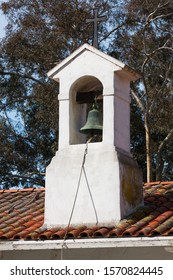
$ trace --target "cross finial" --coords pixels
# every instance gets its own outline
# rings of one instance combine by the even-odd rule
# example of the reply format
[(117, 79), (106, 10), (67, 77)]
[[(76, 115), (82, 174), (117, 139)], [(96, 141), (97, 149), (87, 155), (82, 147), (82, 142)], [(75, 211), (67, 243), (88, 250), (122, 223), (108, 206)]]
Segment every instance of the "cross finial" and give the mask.
[(94, 31), (93, 46), (96, 48), (98, 48), (98, 22), (100, 22), (106, 20), (106, 16), (103, 16), (99, 17), (98, 14), (98, 10), (96, 9), (94, 9), (94, 18), (92, 19), (86, 19), (86, 23), (93, 23), (94, 25)]

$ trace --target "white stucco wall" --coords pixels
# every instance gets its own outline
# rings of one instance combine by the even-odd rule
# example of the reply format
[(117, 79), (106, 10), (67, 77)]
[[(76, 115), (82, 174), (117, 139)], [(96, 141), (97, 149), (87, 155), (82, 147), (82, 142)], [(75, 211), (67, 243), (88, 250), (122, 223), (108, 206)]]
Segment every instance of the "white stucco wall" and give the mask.
[[(71, 102), (70, 104), (71, 94), (75, 94), (75, 86), (79, 82), (78, 89), (81, 85), (80, 79), (82, 78), (93, 77), (99, 81), (103, 86), (104, 105), (103, 120), (103, 143), (108, 144), (114, 145), (114, 71), (120, 70), (120, 67), (109, 62), (89, 51), (86, 51), (79, 56), (74, 60), (66, 67), (59, 73), (54, 77), (55, 81), (58, 76), (60, 82), (60, 86), (59, 103), (60, 109), (59, 132), (59, 150), (65, 147), (70, 145), (70, 131), (72, 132), (69, 127), (71, 123), (71, 117), (75, 117), (70, 115), (71, 109), (68, 107), (74, 105)], [(92, 79), (92, 78), (88, 79), (88, 85)], [(77, 127), (78, 131), (81, 127)], [(80, 118), (83, 118), (82, 114)], [(123, 126), (121, 129), (123, 130)]]
[(26, 241), (22, 240), (16, 241), (0, 241), (0, 259), (9, 259), (13, 260), (18, 259), (32, 259), (30, 260), (38, 259), (42, 260), (46, 259), (51, 260), (61, 259), (68, 260), (115, 260), (136, 260), (163, 260), (173, 260), (173, 240), (172, 236), (163, 237), (137, 237), (115, 238), (96, 238), (88, 239), (90, 238), (80, 239), (55, 240), (35, 241)]
[[(60, 82), (59, 105), (59, 149), (46, 170), (45, 218), (44, 222), (48, 227), (55, 226), (66, 227), (69, 223), (73, 226), (79, 226), (83, 225), (92, 226), (96, 225), (103, 226), (113, 226), (143, 203), (142, 192), (142, 180), (141, 173), (135, 161), (130, 154), (130, 81), (136, 78), (135, 74), (128, 71), (123, 63), (87, 45), (84, 45), (48, 73), (54, 80)], [(101, 86), (103, 93), (103, 137), (102, 142), (90, 143), (89, 142), (84, 164), (81, 179), (80, 174), (84, 158), (85, 148), (86, 150), (85, 136), (79, 133), (80, 128), (83, 126), (86, 115), (85, 105), (78, 104), (76, 100), (76, 94), (82, 90), (87, 92)]]
[[(135, 248), (119, 248), (111, 249), (113, 248), (87, 249), (65, 249), (63, 252), (63, 259), (66, 260), (173, 260), (173, 254), (165, 251), (164, 247), (146, 247), (142, 248), (137, 247)], [(0, 251), (0, 260), (61, 260), (61, 250), (31, 250), (17, 251)]]

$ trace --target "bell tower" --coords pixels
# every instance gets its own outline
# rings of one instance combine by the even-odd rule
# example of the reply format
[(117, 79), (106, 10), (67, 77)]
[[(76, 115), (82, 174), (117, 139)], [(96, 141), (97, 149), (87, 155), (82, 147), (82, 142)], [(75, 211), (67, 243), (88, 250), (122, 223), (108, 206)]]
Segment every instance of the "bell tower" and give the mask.
[[(56, 81), (60, 84), (59, 103), (59, 146), (55, 156), (46, 170), (45, 224), (49, 226), (55, 226), (66, 227), (70, 221), (70, 225), (75, 226), (83, 225), (92, 226), (97, 224), (101, 226), (113, 226), (121, 219), (132, 212), (135, 208), (143, 204), (142, 187), (142, 178), (140, 169), (130, 153), (130, 82), (136, 80), (141, 77), (132, 69), (120, 61), (109, 56), (88, 44), (84, 44), (62, 62), (49, 71), (48, 76)], [(94, 96), (103, 99), (103, 113), (102, 138), (100, 142), (88, 143), (86, 135), (80, 132), (81, 128), (85, 126), (87, 115), (87, 102), (92, 100)]]

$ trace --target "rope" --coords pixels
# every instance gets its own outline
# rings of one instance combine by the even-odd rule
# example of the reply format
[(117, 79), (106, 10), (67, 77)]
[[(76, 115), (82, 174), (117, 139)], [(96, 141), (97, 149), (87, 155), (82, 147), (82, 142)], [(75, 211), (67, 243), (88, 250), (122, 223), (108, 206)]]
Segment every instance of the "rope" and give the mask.
[(81, 179), (82, 175), (82, 171), (84, 172), (85, 178), (87, 185), (88, 189), (91, 199), (95, 214), (96, 218), (96, 224), (98, 224), (98, 217), (94, 203), (94, 202), (91, 191), (90, 189), (88, 180), (86, 175), (85, 166), (84, 168), (87, 152), (88, 154), (88, 144), (92, 141), (93, 137), (93, 135), (86, 143), (86, 147), (84, 152), (83, 159), (79, 176), (79, 178), (76, 191), (74, 200), (70, 216), (68, 224), (66, 230), (63, 240), (61, 251), (61, 260), (63, 260), (63, 249), (68, 247), (67, 246), (65, 243), (65, 242), (68, 232), (71, 222), (75, 207), (78, 194), (80, 186)]
[(85, 168), (83, 165), (83, 169), (86, 181), (88, 189), (91, 199), (95, 214), (96, 218), (96, 226), (98, 223), (98, 217), (94, 202), (90, 188), (88, 180), (86, 174)]

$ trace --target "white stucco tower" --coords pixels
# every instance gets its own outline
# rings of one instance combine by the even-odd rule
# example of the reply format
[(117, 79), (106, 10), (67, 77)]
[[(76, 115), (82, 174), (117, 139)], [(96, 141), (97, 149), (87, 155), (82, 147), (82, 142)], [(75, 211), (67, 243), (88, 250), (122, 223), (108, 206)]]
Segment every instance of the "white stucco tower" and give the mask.
[[(76, 201), (71, 221), (71, 225), (75, 226), (82, 225), (92, 226), (98, 223), (99, 225), (112, 226), (143, 203), (142, 192), (142, 180), (141, 173), (136, 162), (132, 157), (130, 151), (130, 82), (139, 78), (138, 74), (128, 66), (93, 47), (86, 43), (68, 57), (49, 72), (48, 76), (56, 81), (60, 84), (59, 103), (59, 148), (55, 156), (52, 160), (46, 171), (45, 225), (66, 227), (69, 221), (76, 194), (77, 187), (78, 191)], [(103, 129), (102, 142), (89, 143), (87, 153), (85, 160), (85, 175), (83, 171), (79, 185), (80, 174), (86, 146), (86, 137), (82, 134), (79, 131), (86, 121), (86, 104), (80, 104), (77, 100), (77, 95), (80, 91), (89, 93), (101, 87), (103, 94)]]

